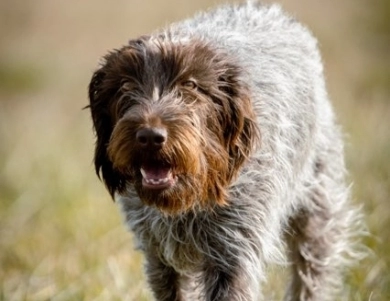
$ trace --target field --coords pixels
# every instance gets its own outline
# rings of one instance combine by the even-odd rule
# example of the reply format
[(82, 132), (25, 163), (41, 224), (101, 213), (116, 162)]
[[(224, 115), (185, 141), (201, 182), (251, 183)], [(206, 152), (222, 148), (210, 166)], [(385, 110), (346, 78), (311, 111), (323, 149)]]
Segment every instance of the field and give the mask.
[[(92, 162), (94, 140), (89, 112), (81, 109), (87, 104), (87, 86), (100, 56), (112, 48), (122, 46), (128, 39), (189, 16), (198, 10), (213, 6), (223, 1), (191, 0), (142, 1), (134, 0), (101, 1), (2, 0), (0, 4), (0, 300), (12, 301), (71, 300), (151, 300), (142, 271), (142, 255), (133, 250), (132, 236), (126, 231), (117, 208), (95, 175)], [(346, 155), (355, 202), (363, 206), (370, 235), (364, 239), (372, 254), (359, 264), (347, 278), (346, 289), (351, 291), (351, 300), (390, 301), (390, 20), (390, 6), (388, 0), (377, 0), (374, 5), (368, 0), (319, 1), (301, 0), (281, 1), (285, 8), (310, 27), (319, 40), (325, 64), (328, 88), (347, 139)], [(266, 289), (269, 295), (268, 300), (280, 300), (284, 286), (273, 275)]]

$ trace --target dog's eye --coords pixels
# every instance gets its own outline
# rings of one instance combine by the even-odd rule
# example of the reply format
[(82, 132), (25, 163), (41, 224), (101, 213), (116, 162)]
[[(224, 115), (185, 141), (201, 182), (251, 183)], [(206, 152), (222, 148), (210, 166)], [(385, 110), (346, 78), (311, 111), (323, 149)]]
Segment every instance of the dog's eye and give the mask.
[(121, 88), (119, 88), (123, 91), (129, 91), (131, 90), (133, 86), (131, 82), (127, 81), (123, 81), (121, 84)]
[(197, 85), (195, 81), (193, 80), (188, 80), (183, 82), (182, 81), (182, 86), (188, 89), (196, 89), (197, 87)]

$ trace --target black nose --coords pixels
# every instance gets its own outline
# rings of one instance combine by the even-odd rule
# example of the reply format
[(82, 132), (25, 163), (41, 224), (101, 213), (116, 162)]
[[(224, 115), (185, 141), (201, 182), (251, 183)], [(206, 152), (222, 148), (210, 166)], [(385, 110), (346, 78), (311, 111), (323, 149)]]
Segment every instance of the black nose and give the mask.
[(167, 139), (167, 133), (166, 129), (162, 128), (143, 128), (139, 130), (138, 130), (136, 134), (136, 139), (139, 145), (144, 148), (159, 148), (163, 146)]

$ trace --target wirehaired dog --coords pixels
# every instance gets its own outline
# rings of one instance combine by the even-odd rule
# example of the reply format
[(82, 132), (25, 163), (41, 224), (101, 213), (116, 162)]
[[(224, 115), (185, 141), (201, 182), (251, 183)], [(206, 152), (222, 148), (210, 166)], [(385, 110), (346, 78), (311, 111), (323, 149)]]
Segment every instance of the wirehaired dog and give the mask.
[(101, 175), (110, 193), (120, 205), (129, 227), (135, 234), (139, 247), (145, 254), (148, 280), (156, 300), (165, 301), (201, 300), (216, 301), (241, 301), (258, 300), (261, 296), (259, 284), (266, 280), (266, 267), (271, 263), (289, 262), (292, 270), (285, 300), (333, 300), (342, 285), (343, 271), (357, 255), (354, 241), (359, 232), (359, 212), (349, 204), (349, 195), (345, 180), (342, 139), (325, 88), (322, 63), (315, 40), (306, 28), (282, 12), (279, 7), (249, 3), (235, 6), (225, 6), (169, 27), (165, 30), (130, 41), (127, 45), (106, 55), (99, 69), (94, 73), (89, 88), (90, 108), (97, 137), (94, 161), (97, 173)]

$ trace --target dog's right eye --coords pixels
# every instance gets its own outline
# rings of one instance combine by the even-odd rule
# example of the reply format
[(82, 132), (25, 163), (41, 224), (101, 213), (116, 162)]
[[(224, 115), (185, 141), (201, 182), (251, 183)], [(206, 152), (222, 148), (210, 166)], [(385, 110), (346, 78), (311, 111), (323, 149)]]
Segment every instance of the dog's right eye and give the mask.
[(121, 85), (120, 90), (123, 91), (130, 91), (133, 87), (132, 83), (128, 81), (125, 81), (121, 83)]

